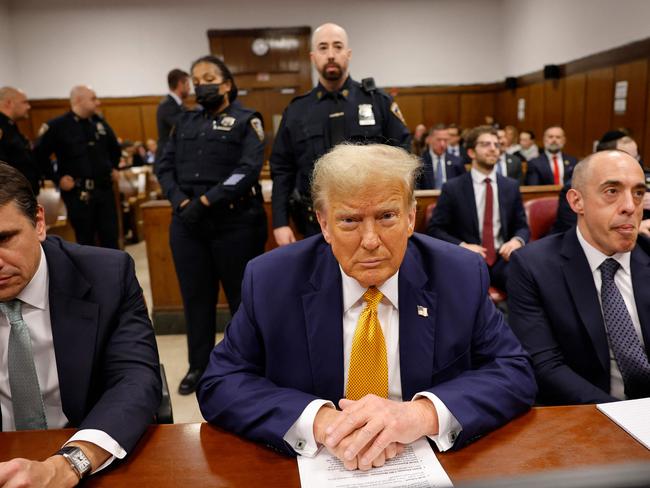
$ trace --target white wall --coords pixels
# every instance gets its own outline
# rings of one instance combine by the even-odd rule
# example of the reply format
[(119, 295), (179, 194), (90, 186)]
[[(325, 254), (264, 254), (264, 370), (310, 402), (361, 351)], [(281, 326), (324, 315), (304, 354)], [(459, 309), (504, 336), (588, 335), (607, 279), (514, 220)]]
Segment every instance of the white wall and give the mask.
[(646, 0), (503, 0), (504, 42), (504, 76), (517, 76), (542, 69), (545, 64), (560, 64), (632, 42), (650, 37), (650, 1)]
[(7, 3), (2, 0), (0, 0), (0, 86), (11, 85), (16, 84), (15, 72), (14, 53), (12, 43), (12, 31), (10, 19), (10, 14)]
[(166, 91), (165, 75), (173, 66), (187, 69), (191, 60), (208, 52), (207, 29), (214, 28), (282, 27), (308, 25), (313, 28), (326, 21), (338, 22), (348, 30), (353, 51), (351, 71), (356, 79), (373, 75), (380, 86), (402, 86), (491, 82), (541, 69), (544, 64), (559, 64), (650, 36), (650, 0), (374, 0), (11, 0), (9, 9), (0, 1), (0, 82), (10, 82), (24, 88), (31, 98), (66, 97), (71, 86), (82, 82), (93, 85), (101, 96), (159, 95)]
[[(171, 67), (187, 68), (191, 60), (208, 52), (207, 30), (211, 28), (241, 28), (309, 25), (313, 28), (326, 21), (338, 22), (348, 30), (353, 51), (351, 71), (356, 79), (373, 75), (380, 86), (392, 86), (489, 82), (502, 78), (503, 69), (495, 56), (484, 54), (497, 52), (501, 44), (501, 36), (496, 30), (484, 29), (484, 25), (498, 22), (500, 0), (351, 0), (309, 1), (287, 0), (274, 1), (190, 0), (186, 2), (126, 0), (68, 0), (16, 1), (12, 4), (11, 17), (14, 30), (18, 81), (32, 98), (65, 97), (73, 84), (91, 83), (101, 96), (126, 96), (165, 93), (165, 75)], [(482, 31), (480, 50), (473, 47), (473, 38), (465, 33)]]

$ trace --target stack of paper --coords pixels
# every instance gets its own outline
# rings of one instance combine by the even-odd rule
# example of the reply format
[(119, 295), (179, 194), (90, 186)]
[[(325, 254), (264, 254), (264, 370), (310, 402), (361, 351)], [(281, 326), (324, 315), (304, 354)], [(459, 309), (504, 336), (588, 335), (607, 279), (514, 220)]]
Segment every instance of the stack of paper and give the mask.
[(639, 442), (650, 450), (650, 398), (639, 399), (599, 404), (596, 407), (605, 414)]

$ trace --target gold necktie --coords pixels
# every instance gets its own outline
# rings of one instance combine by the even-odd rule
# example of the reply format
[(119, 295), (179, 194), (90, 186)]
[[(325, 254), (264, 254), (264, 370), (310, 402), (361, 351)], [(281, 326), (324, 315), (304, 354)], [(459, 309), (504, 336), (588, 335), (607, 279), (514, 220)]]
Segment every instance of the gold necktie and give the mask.
[(353, 339), (346, 392), (346, 399), (357, 400), (368, 394), (374, 394), (380, 397), (388, 398), (388, 371), (386, 346), (384, 336), (378, 318), (378, 305), (384, 295), (374, 285), (364, 293), (363, 298), (367, 303), (359, 318)]

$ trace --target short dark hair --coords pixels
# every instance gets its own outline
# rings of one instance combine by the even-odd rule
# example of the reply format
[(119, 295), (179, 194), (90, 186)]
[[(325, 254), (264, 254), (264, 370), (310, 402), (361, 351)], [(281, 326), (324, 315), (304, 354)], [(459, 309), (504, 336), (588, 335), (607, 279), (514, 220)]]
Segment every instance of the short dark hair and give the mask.
[(194, 61), (191, 66), (191, 72), (198, 63), (210, 63), (215, 65), (220, 71), (224, 81), (230, 80), (232, 86), (230, 91), (228, 93), (228, 99), (231, 103), (237, 98), (238, 90), (231, 72), (225, 63), (219, 58), (210, 54), (205, 56), (201, 57)]
[(12, 202), (14, 202), (20, 211), (35, 224), (38, 206), (38, 204), (30, 183), (21, 172), (0, 160), (0, 208)]
[(479, 137), (484, 134), (491, 134), (498, 137), (497, 130), (493, 126), (489, 125), (483, 125), (474, 128), (470, 130), (465, 138), (465, 143), (466, 149), (470, 149), (474, 150)]
[(535, 140), (535, 135), (533, 131), (531, 130), (522, 130), (521, 132), (520, 130), (520, 135), (525, 133), (529, 134), (530, 138), (533, 140)]
[(448, 127), (444, 124), (443, 123), (439, 123), (432, 126), (429, 131), (429, 135), (433, 135), (434, 132), (438, 131), (447, 130)]
[(461, 129), (458, 124), (454, 123), (451, 123), (447, 125), (447, 129), (455, 129), (457, 130), (459, 135), (461, 134)]
[(183, 70), (177, 69), (173, 69), (168, 73), (167, 78), (168, 86), (171, 91), (177, 88), (178, 84), (188, 78), (189, 78), (189, 74)]

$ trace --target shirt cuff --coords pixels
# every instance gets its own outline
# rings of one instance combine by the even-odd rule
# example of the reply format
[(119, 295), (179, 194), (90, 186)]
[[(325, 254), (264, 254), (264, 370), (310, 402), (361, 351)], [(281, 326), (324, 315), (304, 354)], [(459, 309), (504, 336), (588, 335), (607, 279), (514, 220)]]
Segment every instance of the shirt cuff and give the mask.
[(440, 399), (435, 394), (425, 391), (417, 393), (412, 400), (413, 401), (423, 397), (429, 399), (433, 404), (438, 416), (438, 423), (439, 425), (438, 434), (433, 436), (428, 436), (436, 445), (441, 452), (443, 452), (451, 448), (462, 431), (462, 427), (455, 417)]
[(72, 442), (77, 441), (89, 442), (103, 449), (112, 455), (110, 458), (90, 474), (93, 474), (102, 470), (108, 466), (116, 459), (123, 459), (127, 453), (113, 438), (101, 430), (93, 429), (84, 429), (76, 432), (64, 445), (64, 446)]
[(522, 238), (519, 236), (514, 236), (513, 238), (517, 240), (518, 240), (521, 244), (523, 248), (526, 244), (526, 243), (523, 238)]
[(285, 434), (283, 438), (294, 450), (296, 454), (308, 457), (314, 457), (319, 451), (320, 447), (316, 442), (313, 431), (313, 426), (316, 414), (322, 406), (327, 406), (335, 409), (334, 404), (330, 401), (318, 399), (310, 402), (299, 417)]

